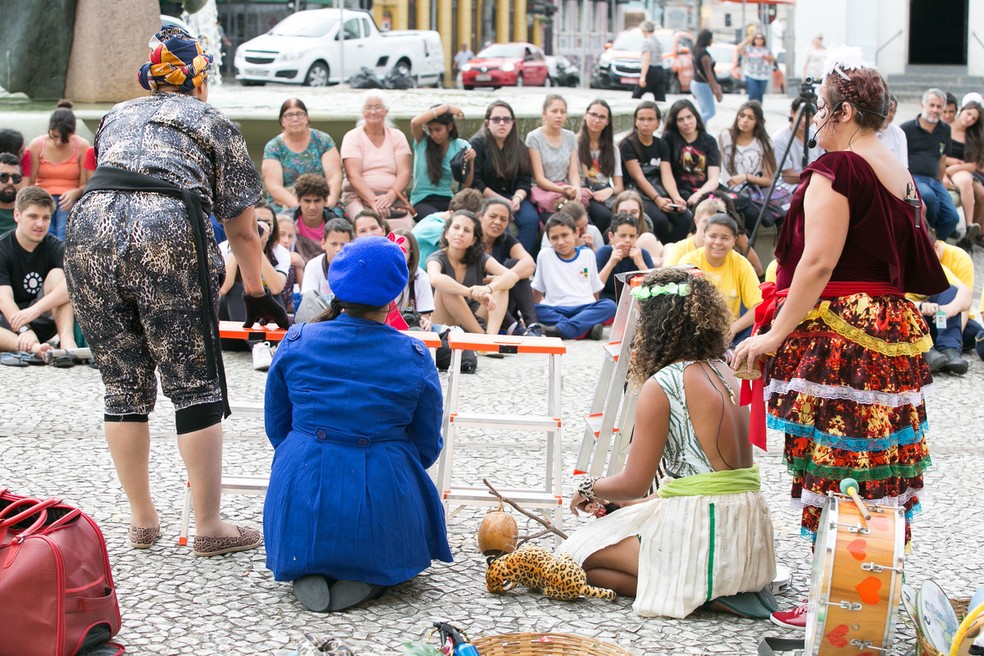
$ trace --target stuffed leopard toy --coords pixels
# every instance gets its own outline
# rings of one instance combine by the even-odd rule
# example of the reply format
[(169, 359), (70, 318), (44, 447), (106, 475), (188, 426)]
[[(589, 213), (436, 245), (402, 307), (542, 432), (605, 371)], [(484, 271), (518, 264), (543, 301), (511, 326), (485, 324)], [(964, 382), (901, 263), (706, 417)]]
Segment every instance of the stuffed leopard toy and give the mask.
[(524, 547), (513, 552), (494, 559), (489, 559), (486, 575), (487, 588), (489, 592), (501, 593), (522, 584), (533, 590), (542, 590), (545, 596), (552, 599), (568, 601), (583, 597), (613, 600), (617, 597), (614, 591), (587, 585), (585, 572), (573, 559), (569, 554), (554, 555), (541, 547)]

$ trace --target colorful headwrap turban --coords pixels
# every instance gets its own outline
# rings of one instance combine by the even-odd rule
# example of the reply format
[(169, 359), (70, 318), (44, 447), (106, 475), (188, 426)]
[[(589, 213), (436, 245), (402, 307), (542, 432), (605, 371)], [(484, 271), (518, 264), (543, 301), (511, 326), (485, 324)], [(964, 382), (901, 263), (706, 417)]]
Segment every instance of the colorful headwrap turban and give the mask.
[(149, 90), (156, 90), (159, 85), (166, 84), (173, 85), (183, 92), (188, 92), (200, 86), (207, 78), (207, 70), (213, 59), (212, 55), (205, 53), (198, 42), (185, 31), (172, 27), (159, 31), (154, 38), (159, 43), (150, 54), (150, 61), (142, 66), (138, 72), (138, 80), (142, 87)]

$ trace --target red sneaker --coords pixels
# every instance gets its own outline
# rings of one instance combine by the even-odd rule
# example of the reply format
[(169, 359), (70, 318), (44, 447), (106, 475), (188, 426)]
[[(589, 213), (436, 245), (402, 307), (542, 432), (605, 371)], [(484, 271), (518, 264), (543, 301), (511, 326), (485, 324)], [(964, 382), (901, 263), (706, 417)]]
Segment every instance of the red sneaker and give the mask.
[(807, 604), (803, 604), (791, 610), (787, 611), (777, 611), (772, 613), (770, 617), (771, 621), (777, 625), (786, 628), (805, 630), (807, 623), (807, 612), (808, 608)]

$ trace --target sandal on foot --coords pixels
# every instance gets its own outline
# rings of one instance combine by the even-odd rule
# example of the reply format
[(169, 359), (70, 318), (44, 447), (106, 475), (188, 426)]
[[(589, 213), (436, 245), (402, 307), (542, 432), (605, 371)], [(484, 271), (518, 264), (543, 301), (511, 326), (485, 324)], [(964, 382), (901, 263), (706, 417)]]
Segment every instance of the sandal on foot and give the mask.
[(31, 365), (42, 365), (47, 364), (40, 353), (30, 353), (22, 352), (20, 355), (24, 362)]
[(331, 598), (328, 609), (333, 612), (347, 609), (369, 600), (377, 598), (382, 595), (386, 587), (353, 580), (341, 580), (334, 583), (331, 587)]
[(143, 528), (131, 526), (128, 529), (129, 539), (132, 547), (139, 549), (147, 549), (157, 542), (161, 536), (160, 527), (148, 528)]
[(239, 537), (213, 536), (194, 536), (194, 552), (195, 556), (207, 557), (248, 550), (258, 547), (262, 542), (262, 536), (258, 531), (237, 526)]
[(311, 574), (293, 580), (293, 591), (299, 602), (309, 610), (315, 612), (326, 612), (329, 608), (331, 597), (329, 581), (323, 576), (319, 574)]
[(8, 352), (0, 353), (0, 365), (15, 367), (27, 367), (28, 363), (24, 359), (21, 354)]
[(70, 368), (75, 366), (79, 361), (73, 356), (69, 354), (52, 357), (50, 363), (52, 367), (59, 368)]

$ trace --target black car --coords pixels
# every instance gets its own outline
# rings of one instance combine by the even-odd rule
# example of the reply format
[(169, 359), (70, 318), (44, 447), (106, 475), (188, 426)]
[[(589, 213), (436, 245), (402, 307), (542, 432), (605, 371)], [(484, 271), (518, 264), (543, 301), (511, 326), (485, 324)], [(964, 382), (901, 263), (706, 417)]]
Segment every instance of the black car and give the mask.
[(549, 78), (551, 86), (576, 87), (580, 86), (580, 71), (572, 62), (562, 55), (545, 57), (549, 68)]

